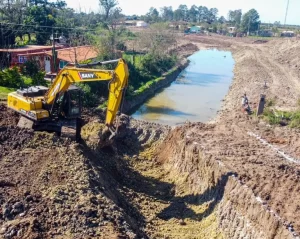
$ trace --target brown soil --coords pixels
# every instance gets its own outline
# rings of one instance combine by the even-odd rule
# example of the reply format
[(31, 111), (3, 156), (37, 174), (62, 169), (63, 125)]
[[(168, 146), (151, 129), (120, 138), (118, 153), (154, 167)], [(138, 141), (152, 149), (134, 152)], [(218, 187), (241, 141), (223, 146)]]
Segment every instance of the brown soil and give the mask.
[(8, 110), (6, 106), (0, 103), (0, 113), (1, 111), (0, 118), (0, 126), (16, 126), (18, 122), (19, 118), (19, 115), (17, 113), (10, 110)]
[[(195, 123), (173, 128), (131, 119), (129, 126), (112, 147), (99, 150), (94, 146), (102, 126), (103, 113), (87, 111), (84, 116), (83, 141), (79, 144), (60, 138), (48, 133), (36, 133), (16, 128), (17, 115), (0, 104), (0, 206), (0, 238), (209, 238), (298, 238), (300, 231), (300, 168), (299, 163), (300, 155), (299, 130), (286, 127), (270, 126), (261, 118), (244, 115), (240, 110), (241, 95), (246, 92), (251, 103), (251, 107), (255, 110), (260, 94), (264, 93), (268, 99), (274, 99), (276, 109), (296, 110), (299, 97), (299, 73), (298, 52), (300, 43), (294, 40), (275, 40), (267, 42), (255, 41), (250, 39), (213, 36), (187, 36), (180, 39), (179, 45), (181, 54), (206, 48), (217, 48), (231, 51), (236, 62), (234, 80), (217, 118), (209, 124)], [(263, 88), (266, 80), (267, 88)]]

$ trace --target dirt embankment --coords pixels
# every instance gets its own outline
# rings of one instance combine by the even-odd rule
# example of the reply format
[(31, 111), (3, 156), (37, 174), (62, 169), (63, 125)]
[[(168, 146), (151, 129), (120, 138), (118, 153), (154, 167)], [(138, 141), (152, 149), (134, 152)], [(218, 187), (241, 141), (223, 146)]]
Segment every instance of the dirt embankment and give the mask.
[[(298, 57), (292, 52), (300, 46), (300, 42), (293, 40), (277, 40), (269, 42), (263, 44), (246, 40), (235, 41), (229, 38), (221, 39), (217, 37), (193, 37), (189, 39), (204, 48), (216, 47), (222, 49), (227, 49), (231, 51), (236, 62), (233, 82), (223, 104), (222, 110), (214, 124), (206, 125), (195, 125), (180, 127), (175, 130), (160, 149), (160, 160), (166, 163), (166, 167), (171, 174), (175, 173), (174, 178), (181, 178), (180, 175), (187, 175), (188, 186), (191, 194), (201, 194), (200, 198), (204, 197), (208, 191), (218, 216), (218, 223), (225, 238), (242, 238), (246, 237), (261, 238), (298, 238), (300, 231), (300, 211), (299, 200), (300, 194), (299, 181), (300, 177), (299, 158), (299, 130), (286, 127), (274, 127), (269, 125), (261, 119), (244, 116), (241, 111), (240, 101), (242, 95), (246, 92), (250, 100), (252, 108), (256, 108), (260, 94), (265, 94), (268, 99), (275, 99), (275, 108), (280, 109), (294, 110), (297, 106), (299, 97), (299, 70), (295, 63)], [(224, 176), (227, 180), (223, 188)], [(288, 56), (286, 52), (290, 52)]]

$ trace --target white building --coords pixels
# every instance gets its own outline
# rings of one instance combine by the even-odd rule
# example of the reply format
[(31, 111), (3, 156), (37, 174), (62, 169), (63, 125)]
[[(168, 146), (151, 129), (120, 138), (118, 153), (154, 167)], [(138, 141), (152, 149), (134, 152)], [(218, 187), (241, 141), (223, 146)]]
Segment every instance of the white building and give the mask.
[(146, 22), (142, 21), (138, 21), (136, 24), (137, 27), (147, 27), (148, 25)]

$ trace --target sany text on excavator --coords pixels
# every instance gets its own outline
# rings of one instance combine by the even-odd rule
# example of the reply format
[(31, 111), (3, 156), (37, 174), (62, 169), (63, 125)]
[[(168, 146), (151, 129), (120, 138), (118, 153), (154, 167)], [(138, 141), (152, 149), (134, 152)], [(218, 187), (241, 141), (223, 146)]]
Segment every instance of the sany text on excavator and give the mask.
[[(86, 64), (65, 67), (60, 71), (50, 88), (39, 86), (18, 90), (9, 94), (7, 103), (8, 107), (18, 112), (21, 116), (18, 126), (22, 127), (31, 128), (38, 131), (52, 131), (76, 137), (76, 141), (80, 139), (82, 98), (81, 100), (82, 91), (72, 83), (79, 83), (99, 81), (109, 81), (109, 93), (105, 124), (107, 128), (106, 132), (110, 132), (110, 138), (116, 134), (116, 128), (113, 124), (123, 99), (125, 90), (128, 84), (129, 73), (127, 63), (122, 59)], [(110, 64), (117, 63), (115, 70), (92, 69), (88, 67), (99, 65)]]

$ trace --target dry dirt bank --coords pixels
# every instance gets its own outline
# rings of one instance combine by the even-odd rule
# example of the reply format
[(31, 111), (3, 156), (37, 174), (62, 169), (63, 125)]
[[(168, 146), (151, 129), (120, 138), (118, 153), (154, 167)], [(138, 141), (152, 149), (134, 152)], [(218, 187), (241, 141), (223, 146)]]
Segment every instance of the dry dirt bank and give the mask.
[[(170, 173), (176, 172), (180, 175), (188, 174), (189, 185), (192, 193), (204, 193), (214, 187), (222, 194), (217, 208), (219, 225), (226, 238), (243, 238), (247, 236), (255, 238), (291, 238), (299, 236), (300, 228), (300, 187), (299, 183), (300, 175), (299, 158), (299, 130), (286, 127), (273, 127), (261, 120), (243, 115), (240, 109), (241, 96), (246, 92), (254, 109), (261, 93), (266, 95), (267, 99), (275, 99), (275, 109), (295, 110), (300, 93), (299, 82), (298, 53), (300, 42), (293, 40), (277, 40), (262, 44), (245, 40), (234, 41), (230, 38), (210, 37), (198, 37), (188, 37), (187, 39), (203, 48), (219, 48), (231, 51), (236, 62), (234, 79), (229, 92), (224, 101), (222, 110), (214, 123), (207, 126), (199, 125), (186, 126), (177, 128), (164, 144), (164, 153), (160, 155), (160, 159), (167, 162)], [(225, 177), (230, 179), (223, 190), (218, 185)], [(222, 170), (210, 165), (214, 163), (221, 165)], [(236, 179), (237, 185), (232, 186), (232, 178)], [(217, 201), (218, 196), (215, 196), (213, 201)], [(263, 88), (266, 80), (267, 88)], [(211, 170), (212, 176), (207, 175)], [(210, 177), (212, 182), (207, 181)], [(231, 177), (227, 177), (229, 173)]]

